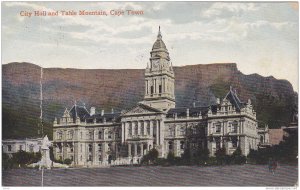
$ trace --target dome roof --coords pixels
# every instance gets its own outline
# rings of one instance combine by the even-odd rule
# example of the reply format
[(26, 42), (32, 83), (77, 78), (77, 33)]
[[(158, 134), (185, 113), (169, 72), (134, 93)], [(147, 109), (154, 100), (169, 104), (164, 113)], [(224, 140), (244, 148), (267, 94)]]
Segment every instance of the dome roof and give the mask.
[(157, 39), (153, 45), (152, 50), (161, 49), (166, 49), (166, 45), (165, 44), (162, 40), (163, 39)]
[(163, 49), (167, 50), (166, 46), (162, 39), (162, 36), (160, 31), (160, 27), (159, 26), (159, 31), (157, 37), (157, 39), (153, 45), (152, 50), (152, 51), (154, 50)]

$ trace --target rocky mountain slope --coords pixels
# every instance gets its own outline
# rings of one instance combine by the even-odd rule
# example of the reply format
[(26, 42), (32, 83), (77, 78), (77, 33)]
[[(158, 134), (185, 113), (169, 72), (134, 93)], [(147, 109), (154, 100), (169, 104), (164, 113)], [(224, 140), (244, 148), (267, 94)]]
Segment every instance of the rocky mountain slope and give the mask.
[[(220, 98), (224, 97), (229, 89), (230, 85), (236, 89), (241, 100), (246, 101), (250, 98), (257, 112), (257, 117), (260, 124), (267, 123), (272, 128), (277, 128), (288, 123), (290, 121), (293, 109), (297, 103), (297, 95), (294, 91), (291, 84), (285, 80), (278, 80), (273, 77), (263, 77), (257, 74), (245, 75), (238, 70), (236, 63), (228, 63), (224, 64), (219, 64), (197, 65), (178, 67), (174, 67), (175, 75), (175, 84), (176, 106), (179, 107), (192, 106), (194, 101), (198, 105), (207, 105), (212, 102), (218, 97)], [(144, 91), (144, 70), (132, 69), (116, 70), (94, 69), (87, 70), (80, 69), (45, 68), (43, 77), (44, 113), (44, 121), (45, 131), (52, 137), (51, 124), (55, 117), (61, 116), (66, 106), (70, 108), (76, 100), (78, 104), (85, 104), (88, 109), (92, 106), (96, 107), (98, 112), (103, 108), (106, 112), (110, 112), (112, 108), (116, 111), (130, 108), (143, 99)], [(3, 138), (17, 138), (37, 135), (37, 127), (40, 114), (39, 103), (39, 84), (41, 67), (28, 63), (9, 63), (2, 66), (2, 94)]]

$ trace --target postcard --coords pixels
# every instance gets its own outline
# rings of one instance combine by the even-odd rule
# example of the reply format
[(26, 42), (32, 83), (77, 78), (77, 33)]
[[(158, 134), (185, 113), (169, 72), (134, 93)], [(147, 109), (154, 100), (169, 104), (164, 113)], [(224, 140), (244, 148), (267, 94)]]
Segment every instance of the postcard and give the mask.
[(49, 1), (45, 2), (27, 1), (3, 1), (1, 22), (2, 34), (2, 187), (55, 186), (169, 186), (226, 187), (230, 186), (283, 187), (295, 188), (298, 184), (298, 114), (299, 6), (298, 2), (121, 2)]

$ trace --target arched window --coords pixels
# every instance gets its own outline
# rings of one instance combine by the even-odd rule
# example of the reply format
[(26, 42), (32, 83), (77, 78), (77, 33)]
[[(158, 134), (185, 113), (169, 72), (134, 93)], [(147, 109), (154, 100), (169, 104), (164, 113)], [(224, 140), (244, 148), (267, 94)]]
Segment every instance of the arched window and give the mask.
[(264, 136), (260, 136), (260, 143), (263, 143), (264, 138), (262, 137)]
[(112, 139), (112, 132), (110, 130), (108, 133), (108, 139)]

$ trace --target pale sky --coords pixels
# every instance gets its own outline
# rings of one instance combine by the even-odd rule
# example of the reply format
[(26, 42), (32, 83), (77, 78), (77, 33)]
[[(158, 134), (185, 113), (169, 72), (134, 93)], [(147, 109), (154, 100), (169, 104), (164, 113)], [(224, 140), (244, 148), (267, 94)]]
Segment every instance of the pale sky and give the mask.
[[(157, 31), (160, 24), (163, 39), (169, 51), (172, 62), (174, 66), (217, 63), (237, 63), (238, 69), (245, 74), (257, 73), (263, 76), (273, 76), (278, 79), (286, 79), (292, 83), (294, 90), (298, 91), (298, 44), (299, 39), (298, 12), (298, 4), (287, 2), (244, 3), (214, 2), (2, 2), (2, 64), (13, 62), (30, 62), (45, 67), (96, 69), (122, 69), (127, 68), (144, 69), (149, 61), (151, 48), (156, 39)], [(72, 10), (76, 12), (81, 10), (92, 11), (100, 10), (108, 12), (108, 16), (61, 16), (61, 10)], [(59, 16), (31, 17), (20, 16), (21, 11), (31, 12), (41, 10), (49, 12), (59, 11)], [(119, 16), (109, 15), (110, 10), (130, 10), (144, 10), (144, 15), (131, 16), (127, 15)]]

